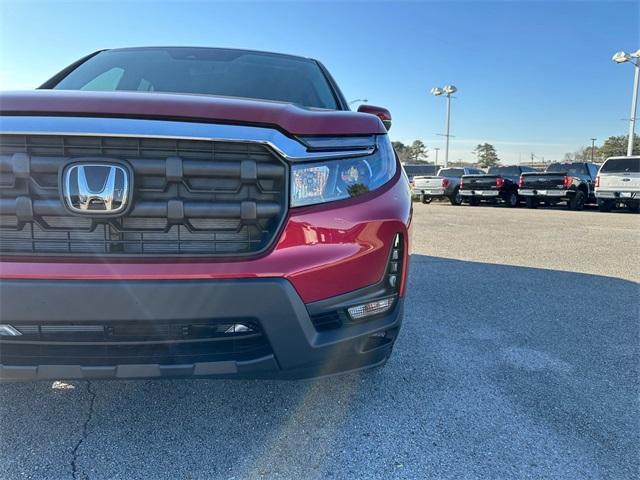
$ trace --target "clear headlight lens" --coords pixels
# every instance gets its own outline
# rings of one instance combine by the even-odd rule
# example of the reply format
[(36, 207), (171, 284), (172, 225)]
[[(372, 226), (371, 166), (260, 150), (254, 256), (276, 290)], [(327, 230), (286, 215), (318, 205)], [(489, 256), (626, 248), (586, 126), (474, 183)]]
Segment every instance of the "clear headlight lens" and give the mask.
[(354, 197), (376, 189), (388, 182), (396, 174), (396, 162), (394, 152), (387, 136), (379, 136), (377, 142), (376, 151), (370, 155), (345, 159), (331, 160), (320, 162), (306, 162), (291, 165), (291, 207), (316, 204)]

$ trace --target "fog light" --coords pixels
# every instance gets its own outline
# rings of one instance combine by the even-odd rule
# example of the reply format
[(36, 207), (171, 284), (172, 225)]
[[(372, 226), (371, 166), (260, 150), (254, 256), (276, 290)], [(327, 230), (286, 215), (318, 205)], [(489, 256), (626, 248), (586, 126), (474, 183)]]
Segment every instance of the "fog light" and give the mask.
[(356, 320), (384, 313), (389, 310), (393, 305), (395, 297), (390, 297), (348, 308), (348, 312), (351, 318)]
[(228, 334), (233, 333), (243, 333), (252, 332), (253, 328), (244, 324), (239, 323), (231, 326), (224, 332)]
[(0, 324), (0, 336), (18, 336), (22, 335), (22, 333), (10, 325), (4, 324)]

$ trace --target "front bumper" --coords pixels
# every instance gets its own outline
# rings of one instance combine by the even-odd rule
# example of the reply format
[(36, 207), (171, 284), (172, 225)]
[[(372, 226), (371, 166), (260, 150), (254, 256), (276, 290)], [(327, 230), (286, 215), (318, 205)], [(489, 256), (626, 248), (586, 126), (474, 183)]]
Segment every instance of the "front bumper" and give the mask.
[[(265, 279), (166, 281), (83, 281), (6, 280), (0, 281), (0, 298), (3, 324), (30, 325), (49, 326), (46, 340), (20, 342), (19, 337), (3, 337), (0, 346), (0, 380), (106, 379), (188, 377), (301, 378), (321, 376), (383, 364), (389, 356), (402, 320), (403, 300), (397, 297), (391, 311), (360, 323), (347, 322), (336, 328), (319, 329), (314, 319), (379, 296), (383, 290), (380, 284), (321, 301), (305, 304), (290, 283), (284, 279)], [(118, 341), (117, 335), (106, 342), (69, 342), (69, 329), (112, 328), (117, 333), (120, 326), (154, 329), (170, 323), (183, 325), (215, 322), (252, 323), (259, 326), (262, 339), (252, 338), (251, 348), (239, 349), (239, 339), (219, 339), (203, 349), (201, 343), (187, 338), (176, 341)]]

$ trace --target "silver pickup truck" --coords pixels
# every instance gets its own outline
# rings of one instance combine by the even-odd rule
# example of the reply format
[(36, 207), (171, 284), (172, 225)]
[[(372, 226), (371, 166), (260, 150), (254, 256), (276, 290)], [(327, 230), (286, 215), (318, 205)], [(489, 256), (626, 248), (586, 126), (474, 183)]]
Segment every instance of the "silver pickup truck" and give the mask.
[(443, 168), (439, 170), (436, 176), (417, 176), (413, 178), (413, 194), (421, 197), (422, 203), (430, 203), (435, 197), (447, 197), (450, 201), (452, 205), (459, 205), (463, 202), (459, 192), (460, 179), (463, 175), (480, 174), (486, 173), (479, 168), (461, 167), (456, 168)]
[(606, 160), (600, 168), (595, 184), (595, 193), (600, 211), (608, 212), (615, 208), (620, 204), (624, 204), (632, 211), (638, 213), (640, 210), (640, 156), (633, 156), (631, 157), (612, 157)]

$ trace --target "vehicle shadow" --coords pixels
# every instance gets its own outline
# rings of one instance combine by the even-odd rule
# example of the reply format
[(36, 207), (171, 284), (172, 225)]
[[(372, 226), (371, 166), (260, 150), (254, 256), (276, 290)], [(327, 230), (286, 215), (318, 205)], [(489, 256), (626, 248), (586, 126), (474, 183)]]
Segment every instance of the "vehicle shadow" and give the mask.
[(29, 475), (41, 478), (133, 478), (416, 478), (450, 478), (593, 477), (630, 478), (638, 474), (640, 342), (639, 284), (630, 281), (594, 275), (413, 255), (406, 307), (406, 318), (393, 356), (384, 368), (313, 381), (233, 381), (199, 380), (30, 383), (0, 385), (0, 477), (7, 480)]
[[(599, 212), (598, 206), (595, 204), (586, 204), (581, 211), (590, 212), (597, 212), (605, 214), (608, 213), (616, 213), (637, 214), (628, 208), (616, 208), (611, 210), (611, 212)], [(571, 210), (563, 203), (555, 205), (550, 205), (542, 204), (535, 208), (538, 210), (564, 210), (568, 212), (577, 212)], [(484, 207), (497, 207), (510, 208), (504, 203), (483, 202), (478, 205), (472, 206), (463, 202), (462, 206), (475, 208)], [(528, 209), (524, 203), (520, 203), (517, 208), (520, 209)], [(446, 202), (440, 202), (444, 205), (451, 205)]]

